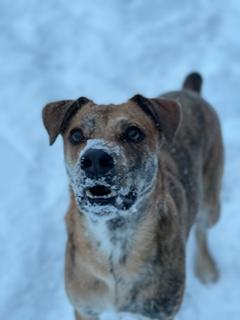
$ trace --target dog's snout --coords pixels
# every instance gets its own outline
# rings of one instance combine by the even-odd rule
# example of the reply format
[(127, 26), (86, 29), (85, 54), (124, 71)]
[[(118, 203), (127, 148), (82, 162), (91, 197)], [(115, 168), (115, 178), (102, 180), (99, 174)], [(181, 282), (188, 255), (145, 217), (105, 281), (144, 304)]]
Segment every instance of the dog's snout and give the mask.
[(106, 152), (100, 149), (88, 149), (84, 154), (81, 159), (81, 169), (86, 172), (87, 177), (92, 178), (98, 178), (103, 176), (109, 172), (114, 166), (114, 161), (113, 157)]

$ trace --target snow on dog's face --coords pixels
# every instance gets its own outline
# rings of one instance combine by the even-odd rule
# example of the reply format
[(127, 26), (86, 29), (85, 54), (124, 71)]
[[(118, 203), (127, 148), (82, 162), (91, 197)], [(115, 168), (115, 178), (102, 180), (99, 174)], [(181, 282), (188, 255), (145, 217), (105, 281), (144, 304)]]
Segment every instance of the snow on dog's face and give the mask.
[(137, 205), (140, 204), (141, 200), (148, 195), (154, 184), (154, 180), (157, 174), (157, 154), (156, 149), (158, 145), (157, 140), (152, 131), (153, 127), (149, 126), (149, 120), (147, 117), (144, 122), (138, 115), (139, 111), (133, 103), (116, 106), (99, 106), (94, 104), (88, 103), (75, 116), (72, 120), (64, 135), (65, 162), (72, 188), (76, 197), (79, 208), (83, 213), (108, 219), (118, 216), (125, 216), (131, 211), (136, 210)]
[[(118, 105), (97, 105), (84, 97), (74, 101), (67, 101), (63, 106), (48, 104), (43, 111), (44, 123), (48, 131), (51, 145), (55, 140), (59, 132), (63, 134), (64, 142), (64, 148), (66, 168), (75, 197), (79, 208), (82, 213), (91, 216), (91, 218), (112, 219), (113, 217), (124, 216), (137, 212), (143, 201), (152, 193), (158, 170), (158, 158), (161, 136), (158, 115), (153, 104), (148, 105), (149, 99), (137, 95), (126, 103)], [(165, 133), (166, 137), (172, 133), (168, 127)], [(55, 127), (52, 123), (52, 119), (55, 119)], [(61, 114), (64, 107), (64, 115)]]

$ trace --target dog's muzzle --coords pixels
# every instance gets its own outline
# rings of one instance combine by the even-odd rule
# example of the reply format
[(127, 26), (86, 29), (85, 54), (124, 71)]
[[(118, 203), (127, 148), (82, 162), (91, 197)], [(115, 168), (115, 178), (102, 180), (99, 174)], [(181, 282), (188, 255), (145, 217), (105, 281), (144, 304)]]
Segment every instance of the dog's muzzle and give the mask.
[(98, 208), (102, 208), (105, 206), (111, 206), (118, 210), (128, 210), (133, 205), (136, 200), (137, 196), (136, 188), (132, 186), (127, 188), (122, 186), (121, 179), (118, 175), (114, 157), (104, 149), (95, 148), (90, 148), (83, 153), (80, 159), (80, 167), (82, 172), (85, 177), (82, 182), (82, 190), (81, 195), (77, 195), (79, 206), (83, 209), (93, 210), (96, 214)]

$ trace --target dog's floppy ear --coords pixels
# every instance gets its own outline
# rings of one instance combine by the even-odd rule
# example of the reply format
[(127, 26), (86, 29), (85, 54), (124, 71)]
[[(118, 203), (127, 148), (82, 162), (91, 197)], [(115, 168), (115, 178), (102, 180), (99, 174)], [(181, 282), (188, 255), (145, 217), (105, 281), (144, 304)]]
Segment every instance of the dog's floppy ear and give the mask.
[(181, 122), (181, 118), (182, 114), (181, 110), (181, 106), (178, 102), (174, 100), (170, 100), (161, 98), (151, 99), (146, 98), (141, 95), (136, 95), (130, 100), (138, 104), (137, 105), (153, 120), (153, 121), (160, 132), (162, 134), (168, 139), (166, 140), (172, 141), (178, 129)]
[(42, 115), (44, 125), (49, 135), (49, 142), (51, 146), (54, 143), (58, 135), (63, 132), (67, 125), (69, 121), (75, 114), (79, 110), (81, 106), (90, 101), (86, 97), (81, 97), (76, 100), (63, 100), (49, 103), (43, 108)]

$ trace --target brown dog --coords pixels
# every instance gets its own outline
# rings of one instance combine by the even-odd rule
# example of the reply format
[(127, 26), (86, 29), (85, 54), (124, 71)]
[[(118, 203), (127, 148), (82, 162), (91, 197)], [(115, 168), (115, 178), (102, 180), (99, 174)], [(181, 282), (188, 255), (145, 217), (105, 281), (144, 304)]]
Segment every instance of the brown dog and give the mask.
[(195, 272), (202, 282), (217, 281), (218, 272), (214, 261), (209, 252), (207, 242), (207, 229), (216, 223), (219, 217), (219, 195), (223, 166), (223, 147), (219, 122), (215, 111), (199, 95), (202, 81), (200, 74), (192, 73), (186, 78), (182, 90), (165, 94), (155, 99), (148, 99), (138, 94), (125, 103), (118, 105), (97, 105), (92, 101), (82, 97), (77, 100), (69, 100), (50, 103), (43, 109), (43, 120), (52, 145), (60, 132), (63, 137), (66, 169), (70, 182), (71, 203), (66, 218), (68, 237), (66, 256), (66, 288), (69, 298), (75, 309), (76, 319), (173, 319), (181, 304), (185, 281), (185, 252), (186, 242), (192, 225), (196, 222), (197, 253), (195, 263)]

